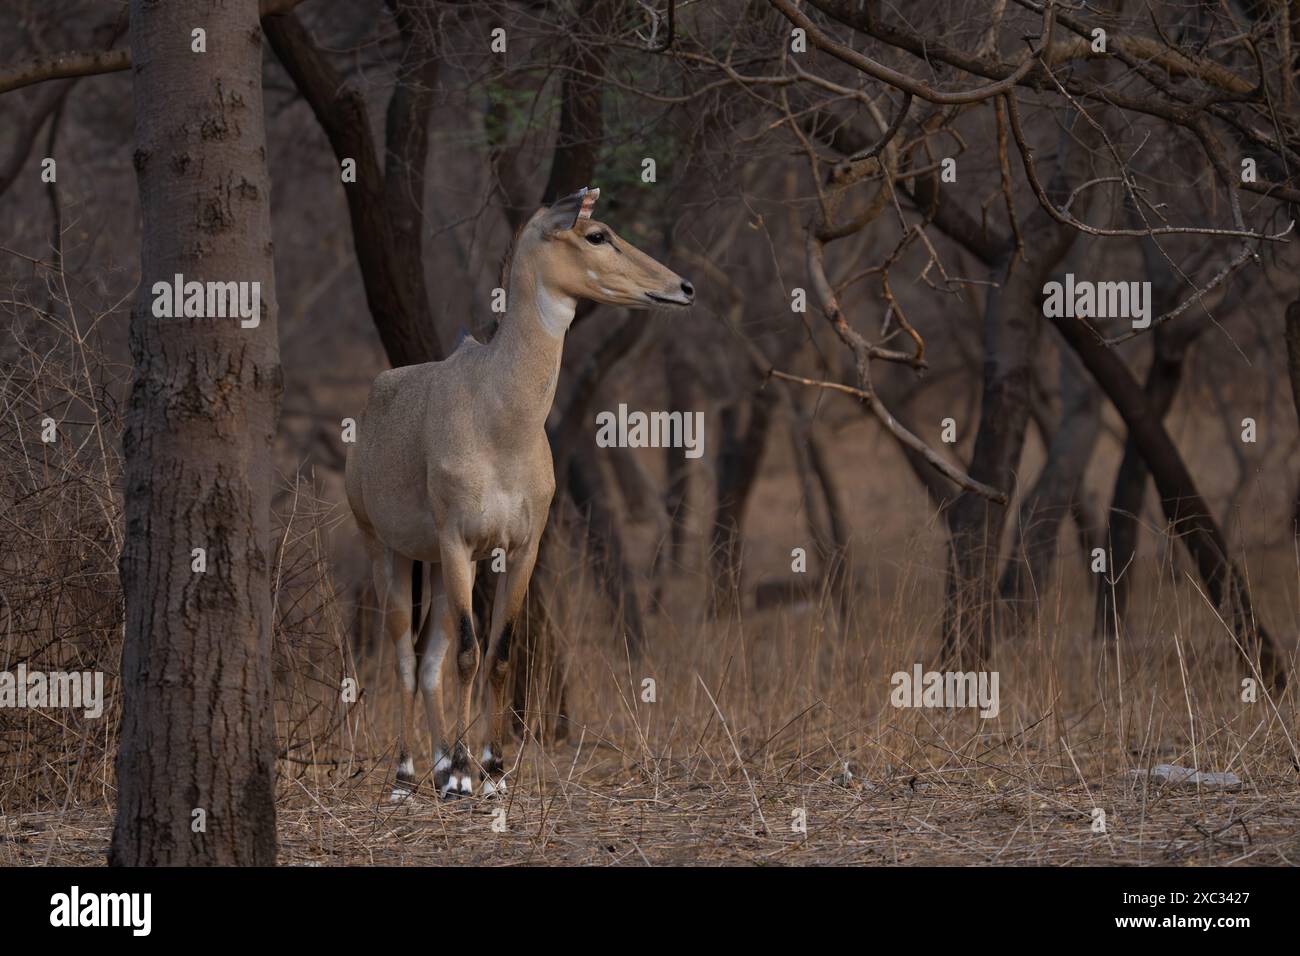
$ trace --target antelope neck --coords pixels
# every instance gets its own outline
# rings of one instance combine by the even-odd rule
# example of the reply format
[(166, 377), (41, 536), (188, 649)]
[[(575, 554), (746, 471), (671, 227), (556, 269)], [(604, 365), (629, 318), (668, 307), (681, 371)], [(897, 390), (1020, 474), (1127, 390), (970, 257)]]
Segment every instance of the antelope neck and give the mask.
[(531, 264), (525, 259), (515, 259), (508, 281), (507, 312), (489, 346), (494, 349), (493, 362), (499, 366), (495, 379), (504, 398), (520, 416), (535, 417), (544, 422), (554, 398), (565, 336), (576, 310), (576, 300), (546, 287)]

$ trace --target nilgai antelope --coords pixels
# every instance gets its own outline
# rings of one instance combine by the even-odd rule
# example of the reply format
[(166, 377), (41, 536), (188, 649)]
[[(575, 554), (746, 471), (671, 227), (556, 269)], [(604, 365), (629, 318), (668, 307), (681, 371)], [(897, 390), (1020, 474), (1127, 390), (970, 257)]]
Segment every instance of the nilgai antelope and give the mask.
[[(555, 487), (551, 452), (544, 426), (556, 390), (564, 339), (580, 298), (629, 308), (688, 307), (694, 298), (692, 285), (590, 217), (600, 190), (587, 188), (535, 213), (516, 237), (507, 279), (507, 313), (487, 345), (467, 337), (447, 360), (388, 370), (377, 376), (346, 463), (346, 492), (371, 560), (379, 608), (387, 634), (395, 644), (403, 698), (395, 801), (403, 798), (417, 785), (411, 749), (416, 693), (422, 691), (434, 752), (434, 785), (441, 797), (472, 794), (470, 755), (466, 743), (474, 684), (480, 661), (470, 605), (476, 562), (504, 548), (507, 568), (497, 581), (485, 661), (482, 699), (488, 726), (480, 767), (484, 793), (498, 792), (506, 786), (502, 747), (507, 721), (504, 687), (511, 641), (524, 600)], [(455, 638), (455, 725), (450, 748), (442, 726), (440, 675), (452, 634)], [(414, 622), (412, 562), (429, 562), (429, 588)]]

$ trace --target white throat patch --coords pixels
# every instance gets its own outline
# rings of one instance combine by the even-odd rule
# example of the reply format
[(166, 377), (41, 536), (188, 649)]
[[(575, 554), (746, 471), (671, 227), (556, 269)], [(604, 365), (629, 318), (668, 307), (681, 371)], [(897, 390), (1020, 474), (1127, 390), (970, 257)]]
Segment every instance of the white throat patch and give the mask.
[(576, 301), (570, 297), (550, 295), (539, 278), (533, 283), (539, 320), (548, 335), (554, 338), (563, 337), (572, 323), (576, 309)]

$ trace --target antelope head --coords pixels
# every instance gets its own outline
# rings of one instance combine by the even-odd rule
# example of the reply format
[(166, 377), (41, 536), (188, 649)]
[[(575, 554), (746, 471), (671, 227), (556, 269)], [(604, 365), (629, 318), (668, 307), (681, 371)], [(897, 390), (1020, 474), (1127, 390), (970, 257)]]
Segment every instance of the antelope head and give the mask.
[(592, 209), (599, 196), (599, 188), (584, 189), (538, 211), (530, 224), (536, 227), (541, 239), (535, 254), (540, 279), (552, 290), (573, 299), (582, 299), (631, 308), (685, 308), (693, 304), (694, 290), (692, 284), (618, 236), (610, 226), (591, 218)]

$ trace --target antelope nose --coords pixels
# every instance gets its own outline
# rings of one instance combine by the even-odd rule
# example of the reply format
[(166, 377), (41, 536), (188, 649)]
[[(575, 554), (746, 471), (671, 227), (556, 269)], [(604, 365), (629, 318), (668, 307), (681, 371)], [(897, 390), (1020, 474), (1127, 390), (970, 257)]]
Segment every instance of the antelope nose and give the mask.
[(681, 290), (688, 299), (692, 299), (694, 296), (694, 286), (688, 281), (683, 280), (681, 283)]

